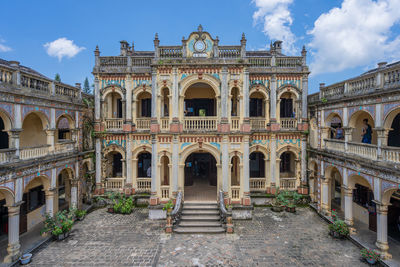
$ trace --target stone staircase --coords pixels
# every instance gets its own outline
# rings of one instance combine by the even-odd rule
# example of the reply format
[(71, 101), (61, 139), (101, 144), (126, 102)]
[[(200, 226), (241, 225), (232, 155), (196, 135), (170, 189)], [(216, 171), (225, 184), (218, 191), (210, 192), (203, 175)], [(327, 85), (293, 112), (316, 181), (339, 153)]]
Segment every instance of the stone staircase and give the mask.
[(218, 206), (216, 201), (214, 202), (185, 202), (182, 211), (180, 222), (175, 226), (173, 230), (175, 233), (188, 234), (225, 233), (226, 231), (223, 225), (220, 220), (220, 215)]

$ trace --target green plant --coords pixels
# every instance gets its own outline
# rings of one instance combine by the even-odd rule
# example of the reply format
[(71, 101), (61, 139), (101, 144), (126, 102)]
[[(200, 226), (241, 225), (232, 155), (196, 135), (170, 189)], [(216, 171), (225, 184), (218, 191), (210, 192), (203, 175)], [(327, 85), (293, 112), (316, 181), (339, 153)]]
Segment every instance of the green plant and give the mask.
[(163, 65), (164, 63), (164, 61), (163, 60), (159, 60), (158, 63), (159, 65)]
[(245, 61), (242, 59), (237, 59), (237, 63), (243, 63)]
[(82, 219), (80, 218), (83, 218), (86, 214), (87, 212), (84, 210), (76, 210), (75, 213), (76, 218)]
[(303, 132), (305, 135), (309, 135), (309, 130), (306, 130)]
[(361, 256), (365, 259), (369, 260), (373, 260), (378, 261), (380, 258), (380, 254), (374, 251), (374, 250), (363, 248), (360, 252)]
[(337, 233), (341, 235), (341, 236), (345, 236), (349, 235), (349, 229), (347, 225), (344, 221), (340, 220), (336, 220), (331, 224), (329, 226), (329, 230)]
[(174, 206), (173, 202), (171, 201), (173, 200), (169, 200), (168, 202), (164, 204), (163, 210), (165, 210), (172, 209)]
[(337, 219), (337, 213), (335, 209), (334, 208), (331, 212), (331, 216), (333, 221), (336, 221)]
[(111, 199), (113, 204), (112, 205), (114, 212), (115, 213), (126, 214), (130, 214), (132, 211), (134, 207), (134, 202), (132, 198), (133, 197), (128, 196), (128, 197), (123, 194), (112, 194), (110, 198)]
[(324, 97), (322, 99), (321, 97), (321, 102), (325, 104), (326, 103), (329, 101)]
[(73, 223), (73, 216), (74, 214), (72, 210), (68, 211), (66, 210), (62, 210), (64, 211), (59, 211), (55, 214), (52, 217), (50, 214), (46, 214), (46, 217), (44, 223), (44, 227), (41, 231), (41, 233), (46, 233), (50, 232), (54, 235), (57, 235), (68, 232), (71, 230)]

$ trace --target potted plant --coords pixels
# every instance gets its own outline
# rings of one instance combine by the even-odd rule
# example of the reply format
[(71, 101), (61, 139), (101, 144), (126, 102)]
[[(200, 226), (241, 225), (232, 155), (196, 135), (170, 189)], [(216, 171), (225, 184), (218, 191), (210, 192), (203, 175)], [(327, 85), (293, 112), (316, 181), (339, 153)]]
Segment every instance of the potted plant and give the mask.
[(87, 213), (85, 210), (77, 210), (79, 209), (75, 210), (75, 216), (77, 220), (82, 221)]
[(173, 202), (171, 201), (173, 200), (169, 200), (168, 202), (164, 204), (163, 210), (166, 210), (169, 215), (171, 213), (174, 206)]
[(362, 258), (364, 258), (369, 264), (373, 265), (377, 263), (377, 260), (378, 262), (380, 258), (380, 254), (371, 249), (364, 248), (360, 251)]
[(349, 229), (347, 225), (344, 221), (340, 220), (336, 220), (331, 224), (329, 225), (330, 235), (336, 238), (343, 238), (349, 235)]
[(284, 210), (285, 206), (286, 203), (287, 205), (287, 201), (284, 195), (285, 194), (281, 194), (277, 193), (275, 198), (275, 202), (272, 205), (272, 211), (278, 212), (282, 212)]
[(295, 213), (296, 211), (296, 205), (294, 203), (290, 202), (287, 206), (286, 204), (286, 211), (291, 213)]
[(131, 196), (127, 196), (123, 194), (118, 194), (113, 200), (113, 202), (110, 208), (109, 207), (109, 211), (111, 207), (113, 213), (126, 214), (130, 214), (132, 211), (134, 207), (134, 202), (132, 197)]
[(44, 222), (44, 227), (41, 231), (41, 233), (46, 233), (50, 232), (57, 240), (62, 240), (69, 236), (69, 233), (72, 228), (73, 222), (73, 213), (70, 211), (65, 210), (63, 211), (58, 211), (54, 216), (50, 216), (50, 214), (46, 214), (46, 218)]

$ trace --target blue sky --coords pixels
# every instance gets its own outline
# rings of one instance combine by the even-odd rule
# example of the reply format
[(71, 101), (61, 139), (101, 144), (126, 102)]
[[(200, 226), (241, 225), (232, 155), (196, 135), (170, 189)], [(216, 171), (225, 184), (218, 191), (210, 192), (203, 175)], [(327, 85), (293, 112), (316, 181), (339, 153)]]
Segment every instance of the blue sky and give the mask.
[(119, 55), (119, 40), (135, 41), (135, 50), (152, 50), (154, 34), (158, 32), (161, 45), (179, 45), (183, 36), (187, 37), (200, 24), (214, 36), (218, 36), (222, 45), (238, 44), (243, 31), (247, 39), (247, 49), (256, 50), (268, 47), (271, 40), (282, 39), (284, 43), (284, 51), (290, 55), (299, 55), (304, 44), (309, 52), (308, 61), (312, 71), (309, 86), (309, 93), (318, 91), (319, 82), (330, 84), (359, 74), (369, 68), (375, 67), (377, 62), (384, 61), (392, 62), (400, 59), (400, 0), (244, 0), (162, 1), (129, 1), (115, 0), (79, 1), (75, 0), (65, 1), (39, 1), (3, 0), (0, 21), (0, 58), (19, 61), (24, 65), (31, 67), (49, 77), (54, 78), (55, 73), (60, 73), (62, 81), (71, 84), (84, 81), (85, 76), (92, 80), (91, 72), (94, 62), (93, 51), (98, 44), (102, 55)]

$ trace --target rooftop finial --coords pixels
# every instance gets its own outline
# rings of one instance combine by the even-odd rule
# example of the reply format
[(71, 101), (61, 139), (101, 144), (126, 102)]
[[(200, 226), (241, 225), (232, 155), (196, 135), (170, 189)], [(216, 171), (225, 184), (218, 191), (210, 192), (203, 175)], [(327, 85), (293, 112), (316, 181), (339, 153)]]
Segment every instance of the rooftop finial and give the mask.
[(203, 30), (203, 28), (201, 24), (199, 24), (198, 28), (198, 32), (202, 32)]
[(158, 40), (158, 33), (155, 33), (155, 40)]
[(96, 45), (96, 48), (94, 52), (95, 54), (95, 56), (99, 56), (100, 55), (100, 51), (98, 45)]

